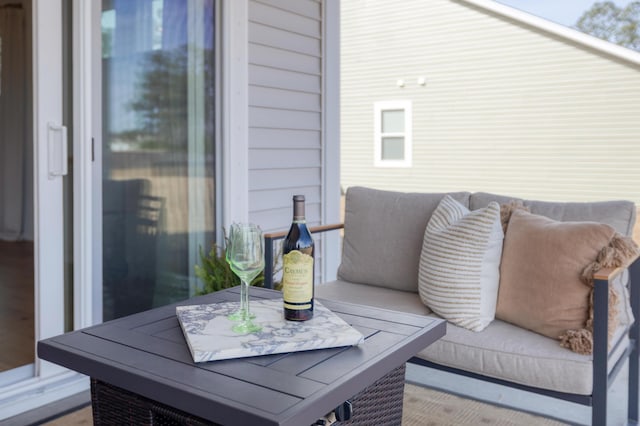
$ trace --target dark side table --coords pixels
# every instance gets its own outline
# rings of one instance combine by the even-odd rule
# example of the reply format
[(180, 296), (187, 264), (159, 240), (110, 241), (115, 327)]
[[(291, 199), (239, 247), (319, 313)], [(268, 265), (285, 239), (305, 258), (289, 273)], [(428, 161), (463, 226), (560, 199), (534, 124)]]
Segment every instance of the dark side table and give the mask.
[[(358, 346), (327, 349), (194, 364), (175, 313), (175, 306), (239, 300), (239, 288), (232, 288), (126, 317), (38, 342), (38, 357), (91, 376), (92, 386), (92, 405), (95, 424), (204, 424), (239, 425), (310, 425), (347, 400), (352, 401), (353, 413), (352, 419), (336, 424), (401, 424), (404, 382), (404, 362), (445, 334), (445, 323), (441, 320), (371, 307), (327, 300), (322, 303), (363, 334), (366, 342)], [(281, 292), (251, 287), (251, 299), (280, 298)]]

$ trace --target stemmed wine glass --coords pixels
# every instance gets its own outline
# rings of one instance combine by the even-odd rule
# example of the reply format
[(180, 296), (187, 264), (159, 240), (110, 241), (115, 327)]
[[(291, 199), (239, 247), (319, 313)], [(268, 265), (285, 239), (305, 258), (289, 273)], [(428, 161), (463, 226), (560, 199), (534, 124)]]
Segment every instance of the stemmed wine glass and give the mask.
[(226, 259), (232, 270), (241, 280), (240, 303), (240, 309), (227, 317), (234, 321), (239, 321), (231, 328), (234, 332), (243, 334), (257, 332), (262, 328), (251, 321), (255, 316), (250, 313), (249, 300), (249, 284), (264, 268), (264, 238), (262, 232), (259, 227), (253, 224), (241, 223), (234, 223), (231, 226), (227, 241), (226, 254)]

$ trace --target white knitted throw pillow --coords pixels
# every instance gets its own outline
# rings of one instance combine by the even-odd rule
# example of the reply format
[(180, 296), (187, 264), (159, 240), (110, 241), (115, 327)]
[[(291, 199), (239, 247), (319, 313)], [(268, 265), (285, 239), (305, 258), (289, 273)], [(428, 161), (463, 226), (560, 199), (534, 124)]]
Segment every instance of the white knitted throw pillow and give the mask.
[(493, 201), (485, 208), (471, 211), (449, 196), (445, 196), (436, 209), (426, 227), (419, 266), (419, 293), (423, 303), (436, 313), (456, 325), (474, 331), (481, 331), (495, 318), (499, 281), (499, 270), (504, 236), (501, 225), (499, 204)]

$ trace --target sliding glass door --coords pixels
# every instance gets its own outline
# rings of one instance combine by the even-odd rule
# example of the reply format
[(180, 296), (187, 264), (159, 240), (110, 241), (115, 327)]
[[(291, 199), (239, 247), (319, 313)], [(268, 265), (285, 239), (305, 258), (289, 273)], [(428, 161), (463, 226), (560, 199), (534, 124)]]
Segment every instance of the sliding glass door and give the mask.
[(69, 51), (64, 42), (64, 35), (69, 33), (69, 3), (62, 0), (15, 0), (0, 2), (0, 342), (0, 420), (35, 406), (48, 398), (40, 389), (44, 381), (51, 385), (56, 378), (69, 381), (74, 378), (60, 367), (36, 358), (36, 341), (68, 331), (73, 320), (72, 281), (70, 271), (72, 266), (71, 196), (70, 155), (67, 134), (69, 99), (65, 99), (65, 60)]
[(103, 0), (101, 16), (102, 46), (101, 58), (102, 124), (102, 237), (103, 320), (107, 320), (186, 298), (193, 294), (197, 285), (194, 272), (200, 247), (207, 252), (215, 238), (215, 166), (216, 36), (216, 2), (212, 0), (109, 0)]
[(34, 2), (24, 0), (0, 3), (0, 276), (0, 340), (4, 343), (0, 355), (0, 391), (9, 384), (39, 375), (44, 376), (55, 371), (54, 367), (42, 364), (35, 368), (35, 340), (64, 332), (65, 319), (73, 309), (65, 300), (64, 264), (68, 259), (64, 248), (71, 235), (63, 217), (71, 210), (65, 207), (65, 183), (69, 180), (66, 131), (63, 110), (63, 1)]
[(0, 4), (0, 200), (0, 340), (5, 348), (0, 353), (0, 373), (33, 364), (35, 358), (34, 351), (35, 314), (34, 309), (34, 267), (33, 154), (31, 99), (31, 46), (27, 31), (31, 26), (30, 8), (25, 3)]

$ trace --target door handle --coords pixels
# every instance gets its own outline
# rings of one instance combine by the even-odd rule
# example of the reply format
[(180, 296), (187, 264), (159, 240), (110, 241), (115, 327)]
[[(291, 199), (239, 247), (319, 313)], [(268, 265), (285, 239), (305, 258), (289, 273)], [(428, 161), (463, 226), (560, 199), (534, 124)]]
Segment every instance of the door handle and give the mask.
[(68, 161), (67, 154), (67, 129), (65, 126), (57, 124), (53, 122), (47, 122), (48, 163), (49, 179), (53, 179), (58, 176), (63, 176), (67, 175), (68, 171), (67, 165)]

